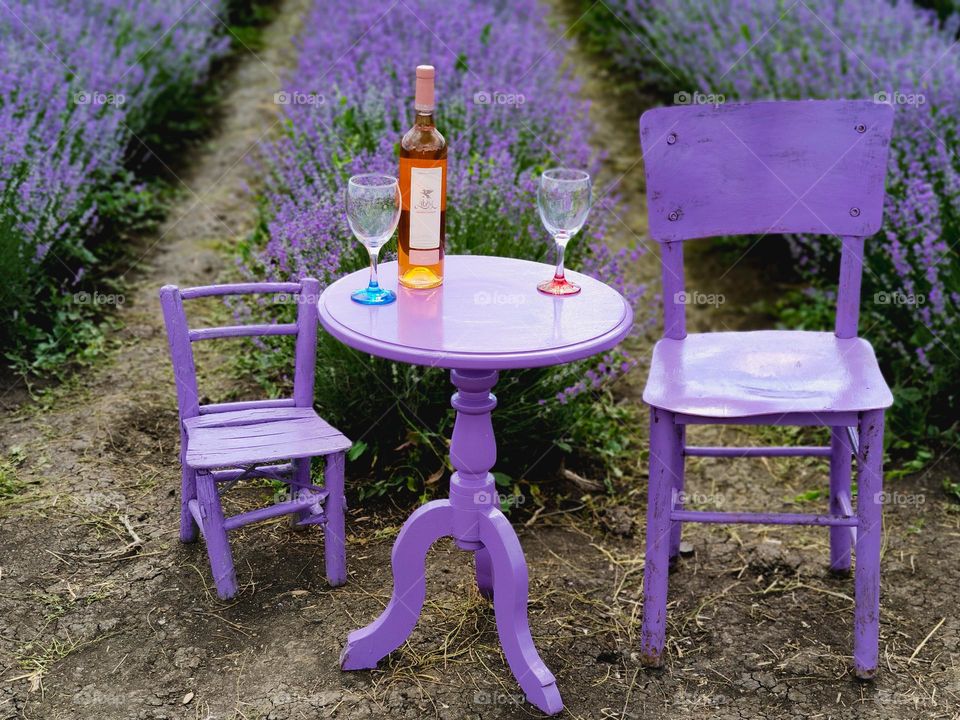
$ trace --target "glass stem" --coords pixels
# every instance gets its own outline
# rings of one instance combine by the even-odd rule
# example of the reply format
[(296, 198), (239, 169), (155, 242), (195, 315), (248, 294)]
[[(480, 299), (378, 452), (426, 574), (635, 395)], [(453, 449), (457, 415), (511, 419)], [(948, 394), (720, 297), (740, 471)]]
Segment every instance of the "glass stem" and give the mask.
[(368, 248), (368, 252), (370, 257), (370, 273), (369, 288), (374, 289), (379, 289), (378, 280), (378, 257), (380, 249), (379, 246), (375, 248)]
[(569, 235), (561, 232), (555, 236), (555, 240), (557, 248), (557, 262), (555, 274), (555, 280), (565, 280), (564, 257), (566, 244), (569, 240)]

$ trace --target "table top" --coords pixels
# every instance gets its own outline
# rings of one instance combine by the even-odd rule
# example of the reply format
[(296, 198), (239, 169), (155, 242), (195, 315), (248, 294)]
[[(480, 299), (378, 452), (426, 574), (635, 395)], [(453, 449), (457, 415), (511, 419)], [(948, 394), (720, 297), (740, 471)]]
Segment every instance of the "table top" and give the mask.
[(620, 293), (600, 281), (567, 269), (567, 277), (583, 289), (577, 296), (555, 297), (539, 293), (536, 284), (553, 276), (554, 266), (518, 259), (487, 256), (449, 256), (445, 257), (444, 285), (430, 290), (411, 290), (397, 285), (397, 262), (382, 263), (379, 268), (380, 285), (398, 292), (396, 302), (383, 306), (365, 306), (351, 300), (350, 293), (368, 283), (369, 270), (357, 271), (336, 281), (323, 292), (318, 302), (320, 324), (333, 336), (353, 348), (395, 361), (461, 370), (499, 370), (548, 366), (585, 358), (614, 347), (628, 333), (632, 325), (633, 310)]

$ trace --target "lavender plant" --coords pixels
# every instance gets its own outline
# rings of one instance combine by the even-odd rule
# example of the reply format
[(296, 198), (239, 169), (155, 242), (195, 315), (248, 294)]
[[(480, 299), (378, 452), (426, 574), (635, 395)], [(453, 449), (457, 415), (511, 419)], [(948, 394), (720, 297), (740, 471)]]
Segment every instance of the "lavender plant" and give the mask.
[[(357, 0), (348, 5), (318, 0), (300, 37), (300, 64), (276, 97), (284, 104), (284, 135), (268, 147), (261, 231), (241, 255), (241, 264), (253, 277), (282, 278), (311, 274), (326, 283), (367, 263), (357, 250), (344, 221), (343, 189), (351, 173), (397, 171), (397, 142), (410, 123), (413, 104), (413, 68), (426, 61), (437, 67), (439, 109), (438, 126), (450, 142), (447, 225), (447, 252), (507, 255), (542, 260), (550, 257), (551, 245), (536, 216), (535, 183), (542, 168), (561, 164), (597, 171), (601, 157), (589, 147), (588, 105), (577, 97), (578, 85), (562, 64), (565, 46), (545, 24), (545, 9), (535, 0), (490, 3), (477, 0), (413, 0), (386, 8), (374, 0)], [(392, 468), (391, 478), (370, 485), (367, 492), (385, 492), (404, 479), (418, 489), (445, 460), (450, 417), (447, 410), (450, 388), (446, 374), (366, 358), (328, 338), (321, 337), (316, 392), (324, 413), (360, 442), (357, 447), (377, 468)], [(585, 385), (578, 382), (588, 367), (506, 374), (501, 382), (510, 400), (496, 412), (502, 467), (517, 475), (540, 474), (556, 460), (538, 463), (553, 448), (594, 450), (593, 457), (614, 455), (621, 436), (606, 388), (631, 365), (628, 360), (610, 358), (594, 365), (592, 379)], [(604, 227), (616, 205), (616, 197), (603, 197), (583, 238), (571, 245), (571, 267), (593, 273), (620, 288), (633, 302), (641, 301), (644, 289), (628, 285), (623, 272), (637, 251), (612, 251), (603, 242)], [(261, 376), (271, 376), (270, 368), (259, 368)], [(369, 433), (370, 421), (382, 418)]]
[(147, 192), (130, 171), (145, 152), (135, 139), (157, 121), (183, 88), (193, 88), (204, 79), (211, 62), (228, 48), (218, 14), (226, 3), (212, 0), (205, 5), (181, 0), (9, 0), (0, 6), (0, 339), (7, 358), (27, 366), (43, 348), (54, 354), (56, 347), (77, 347), (76, 337), (88, 333), (82, 309), (70, 302), (74, 285), (99, 258), (92, 241), (107, 222), (137, 211), (147, 200)]
[[(610, 9), (630, 29), (607, 36), (617, 63), (627, 72), (642, 74), (667, 93), (722, 95), (727, 99), (870, 98), (896, 105), (895, 132), (889, 166), (884, 228), (868, 242), (864, 280), (862, 332), (874, 342), (897, 396), (893, 426), (901, 442), (921, 440), (957, 422), (954, 407), (960, 398), (960, 343), (958, 339), (960, 260), (955, 249), (960, 238), (960, 159), (956, 153), (960, 104), (960, 53), (955, 43), (960, 16), (954, 15), (941, 24), (933, 13), (904, 0), (812, 0), (795, 4), (778, 0), (720, 0), (706, 4), (690, 0), (611, 0)], [(809, 325), (822, 324), (835, 282), (838, 243), (835, 239), (800, 237), (791, 239), (795, 266), (812, 284), (810, 291), (792, 297), (780, 307), (789, 320)]]

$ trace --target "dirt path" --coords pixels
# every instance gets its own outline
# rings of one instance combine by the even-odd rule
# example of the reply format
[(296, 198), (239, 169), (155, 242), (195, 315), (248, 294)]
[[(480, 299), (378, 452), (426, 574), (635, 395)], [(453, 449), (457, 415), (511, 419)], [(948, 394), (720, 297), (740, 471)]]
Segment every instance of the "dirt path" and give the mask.
[[(442, 541), (429, 558), (427, 608), (411, 641), (376, 672), (342, 674), (336, 662), (347, 632), (373, 619), (390, 596), (389, 554), (400, 516), (370, 516), (358, 505), (348, 518), (350, 582), (333, 590), (324, 581), (320, 532), (291, 533), (283, 522), (260, 524), (232, 535), (242, 592), (234, 603), (220, 603), (212, 593), (204, 546), (178, 543), (177, 412), (155, 292), (162, 282), (192, 283), (211, 280), (226, 264), (216, 247), (247, 232), (254, 214), (243, 185), (256, 179), (242, 158), (274, 122), (275, 75), (290, 61), (290, 39), (309, 0), (290, 0), (266, 35), (259, 59), (246, 54), (228, 77), (222, 126), (183, 176), (185, 189), (121, 313), (123, 344), (112, 363), (79, 379), (44, 407), (0, 418), (3, 470), (21, 485), (18, 495), (0, 500), (0, 718), (441, 718), (453, 720), (534, 717), (502, 662), (491, 607), (475, 591), (469, 559)], [(638, 480), (616, 511), (616, 535), (592, 513), (543, 513), (530, 527), (517, 523), (530, 566), (531, 627), (545, 661), (556, 675), (571, 718), (670, 718), (694, 712), (710, 718), (789, 717), (954, 717), (960, 698), (958, 622), (954, 599), (960, 576), (960, 516), (929, 478), (905, 488), (926, 501), (889, 507), (884, 565), (882, 673), (874, 685), (858, 686), (847, 673), (851, 622), (850, 582), (825, 576), (826, 535), (815, 531), (695, 526), (686, 536), (696, 549), (672, 578), (668, 670), (650, 673), (640, 668), (637, 655), (642, 567), (644, 460), (640, 453), (630, 473)], [(630, 202), (611, 243), (643, 235), (642, 177), (636, 142), (637, 104), (584, 55), (570, 57), (585, 80), (584, 93), (595, 101), (595, 131), (610, 155), (607, 172)], [(691, 465), (691, 490), (727, 507), (796, 508), (795, 496), (823, 485), (823, 462), (702, 462)], [(691, 318), (695, 328), (750, 321), (742, 315), (714, 316), (704, 307)], [(265, 492), (251, 487), (230, 496), (235, 507), (265, 502)], [(656, 258), (651, 254), (636, 268), (640, 279), (656, 279)], [(558, 34), (573, 20), (557, 7)], [(647, 341), (633, 348), (645, 357)]]

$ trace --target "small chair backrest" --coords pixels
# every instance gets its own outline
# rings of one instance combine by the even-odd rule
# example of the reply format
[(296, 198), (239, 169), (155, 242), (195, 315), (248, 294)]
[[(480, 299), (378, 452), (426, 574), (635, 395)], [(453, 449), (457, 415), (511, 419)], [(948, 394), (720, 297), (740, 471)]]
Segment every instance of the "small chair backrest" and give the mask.
[(656, 108), (643, 114), (639, 123), (646, 177), (650, 234), (662, 246), (666, 337), (685, 337), (683, 304), (673, 299), (683, 292), (682, 241), (715, 236), (783, 234), (831, 234), (842, 238), (841, 282), (838, 298), (836, 333), (841, 337), (856, 336), (864, 238), (877, 232), (882, 222), (885, 180), (893, 117), (891, 105), (868, 101), (824, 101), (765, 102)]
[[(249, 283), (214, 285), (181, 289), (173, 285), (166, 285), (159, 291), (176, 383), (179, 413), (181, 420), (203, 414), (259, 408), (294, 407), (312, 407), (313, 398), (317, 326), (317, 303), (320, 286), (318, 279), (304, 278), (300, 282), (274, 283)], [(220, 338), (288, 335), (296, 337), (294, 382), (293, 397), (201, 405), (199, 399), (195, 364), (192, 343)], [(297, 302), (297, 323), (260, 324), (241, 325), (192, 329), (188, 327), (183, 301), (205, 297), (245, 294), (284, 294)]]

